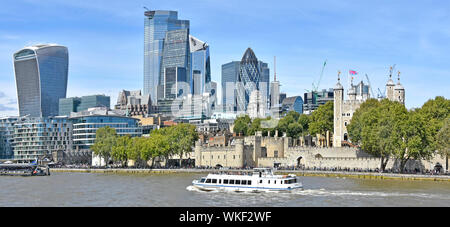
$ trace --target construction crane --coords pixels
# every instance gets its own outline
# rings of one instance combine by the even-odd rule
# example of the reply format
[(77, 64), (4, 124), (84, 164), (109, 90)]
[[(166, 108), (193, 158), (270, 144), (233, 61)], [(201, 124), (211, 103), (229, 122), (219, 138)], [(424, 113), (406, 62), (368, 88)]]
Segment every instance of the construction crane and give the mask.
[(313, 88), (312, 87), (313, 91), (312, 89), (313, 92), (317, 92), (319, 88), (321, 81), (323, 77), (325, 66), (326, 68), (327, 62), (328, 61), (327, 59), (324, 63), (323, 67), (322, 68), (321, 74), (320, 75), (319, 80), (317, 84), (317, 85), (316, 87), (314, 83), (312, 84)]
[(384, 92), (380, 92), (382, 91), (378, 88), (378, 94), (377, 98), (379, 99), (383, 99), (387, 97), (385, 95), (386, 91), (386, 89)]
[(371, 97), (375, 97), (372, 87), (370, 80), (367, 74), (365, 74), (366, 77), (369, 84), (370, 89), (371, 93)]
[(390, 66), (390, 77), (392, 77), (392, 75), (395, 69), (396, 65), (395, 63), (391, 68)]

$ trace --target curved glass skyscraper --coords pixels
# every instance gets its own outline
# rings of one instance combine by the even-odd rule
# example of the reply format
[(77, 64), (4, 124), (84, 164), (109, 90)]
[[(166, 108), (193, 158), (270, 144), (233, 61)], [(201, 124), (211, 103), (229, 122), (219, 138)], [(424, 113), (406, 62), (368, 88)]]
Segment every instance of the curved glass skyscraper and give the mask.
[(41, 117), (58, 116), (59, 99), (66, 98), (68, 75), (68, 50), (66, 47), (54, 44), (46, 44), (44, 45), (37, 45), (23, 48), (14, 54), (14, 66), (20, 116)]
[(268, 86), (268, 82), (269, 70), (266, 63), (261, 62), (257, 59), (255, 54), (251, 48), (248, 48), (245, 53), (240, 63), (239, 74), (237, 83), (236, 87), (237, 91), (236, 103), (237, 107), (237, 111), (246, 111), (249, 102), (250, 96), (253, 91), (257, 90), (261, 91), (262, 98), (267, 101)]

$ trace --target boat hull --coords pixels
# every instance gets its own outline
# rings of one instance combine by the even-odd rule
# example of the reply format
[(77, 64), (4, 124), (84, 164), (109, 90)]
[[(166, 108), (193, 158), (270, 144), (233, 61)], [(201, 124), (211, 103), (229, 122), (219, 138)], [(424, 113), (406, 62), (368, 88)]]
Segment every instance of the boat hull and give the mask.
[(294, 191), (303, 190), (302, 184), (294, 187), (286, 188), (279, 188), (257, 187), (258, 186), (250, 187), (241, 187), (229, 186), (219, 185), (215, 186), (215, 185), (193, 184), (194, 187), (199, 190), (208, 192), (213, 191), (222, 191), (231, 192), (244, 193), (242, 192), (251, 193), (273, 192), (286, 192), (288, 193)]

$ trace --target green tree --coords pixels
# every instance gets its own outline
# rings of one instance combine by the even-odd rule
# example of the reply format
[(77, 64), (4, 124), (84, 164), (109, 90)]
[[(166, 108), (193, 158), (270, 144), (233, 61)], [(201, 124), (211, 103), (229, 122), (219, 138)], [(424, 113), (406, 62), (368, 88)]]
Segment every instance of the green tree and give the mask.
[(141, 152), (143, 149), (141, 148), (145, 145), (144, 144), (146, 138), (140, 137), (134, 137), (130, 139), (129, 145), (126, 150), (127, 158), (128, 160), (132, 160), (135, 161), (135, 166), (140, 166), (142, 160), (141, 159)]
[(401, 146), (401, 140), (399, 140), (401, 133), (400, 123), (405, 121), (407, 118), (407, 110), (403, 105), (397, 102), (393, 102), (386, 99), (380, 102), (374, 99), (370, 99), (363, 103), (360, 107), (354, 114), (350, 123), (347, 127), (349, 136), (353, 143), (359, 144), (364, 151), (377, 157), (380, 157), (380, 170), (384, 171), (387, 164), (391, 156), (394, 155), (394, 150)]
[(198, 138), (198, 135), (196, 131), (196, 127), (194, 125), (188, 124), (179, 124), (177, 125), (172, 127), (170, 131), (170, 136), (173, 141), (171, 148), (172, 148), (173, 154), (178, 154), (180, 158), (179, 163), (180, 167), (182, 167), (182, 160), (185, 153), (187, 153), (191, 152), (195, 142)]
[(299, 124), (301, 128), (301, 131), (300, 135), (303, 136), (308, 135), (310, 120), (310, 119), (309, 115), (303, 114), (299, 116), (298, 123)]
[(233, 130), (236, 134), (237, 135), (241, 134), (245, 136), (246, 136), (250, 127), (251, 121), (250, 117), (248, 115), (244, 115), (237, 118), (234, 123), (234, 127)]
[(431, 137), (435, 139), (430, 143), (429, 148), (431, 150), (437, 150), (438, 145), (438, 141), (436, 137), (439, 131), (444, 125), (445, 119), (450, 118), (450, 100), (440, 96), (439, 96), (434, 99), (427, 101), (418, 111), (423, 115), (426, 120), (427, 133)]
[(99, 128), (96, 132), (96, 137), (94, 145), (93, 144), (91, 148), (95, 155), (99, 156), (105, 160), (107, 167), (111, 156), (112, 149), (115, 145), (117, 134), (115, 129), (108, 126), (105, 127), (101, 128)]
[(112, 151), (111, 156), (113, 160), (117, 162), (121, 162), (122, 166), (126, 166), (128, 161), (127, 150), (129, 147), (131, 143), (131, 137), (129, 136), (120, 136), (116, 138), (116, 141), (113, 147), (112, 146)]
[(143, 153), (143, 158), (147, 161), (151, 160), (151, 166), (153, 169), (154, 165), (155, 158), (162, 156), (163, 156), (170, 151), (170, 149), (168, 137), (159, 133), (152, 132), (151, 136), (148, 140), (148, 149), (144, 155)]
[(438, 151), (441, 156), (446, 158), (446, 169), (448, 172), (448, 157), (450, 153), (450, 117), (448, 117), (444, 122), (443, 126), (439, 131), (436, 136), (437, 140), (436, 139), (437, 147)]
[(281, 119), (280, 120), (276, 129), (281, 134), (285, 133), (290, 137), (297, 137), (301, 130), (300, 126), (297, 122), (300, 117), (300, 114), (294, 111), (291, 111), (286, 114), (286, 116)]
[(330, 101), (320, 107), (312, 113), (311, 117), (311, 121), (309, 125), (309, 131), (311, 135), (317, 135), (315, 134), (325, 135), (327, 131), (333, 131), (334, 125), (334, 102)]
[(434, 152), (429, 149), (432, 140), (427, 132), (426, 127), (426, 122), (424, 116), (417, 111), (409, 111), (406, 118), (401, 120), (396, 123), (398, 123), (394, 128), (394, 136), (396, 143), (400, 145), (393, 148), (393, 154), (395, 158), (400, 161), (400, 170), (401, 172), (405, 171), (405, 166), (408, 161), (412, 159), (418, 160), (423, 159), (429, 160), (432, 156)]

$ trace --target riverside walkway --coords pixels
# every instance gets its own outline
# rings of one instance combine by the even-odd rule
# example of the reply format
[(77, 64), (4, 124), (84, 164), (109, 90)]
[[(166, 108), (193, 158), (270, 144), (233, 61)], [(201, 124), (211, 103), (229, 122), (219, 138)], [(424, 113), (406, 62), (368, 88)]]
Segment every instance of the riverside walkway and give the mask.
[[(413, 174), (401, 174), (385, 173), (363, 172), (326, 171), (310, 170), (277, 170), (274, 174), (294, 174), (298, 176), (332, 177), (366, 179), (385, 180), (407, 180), (430, 181), (445, 181), (450, 182), (450, 175), (435, 175)], [(207, 173), (212, 173), (225, 170), (213, 169), (120, 169), (120, 168), (98, 169), (94, 168), (90, 169), (61, 168), (52, 168), (50, 172), (66, 172), (89, 173), (118, 174), (176, 174)], [(243, 169), (229, 169), (232, 171), (248, 172), (253, 170)]]

